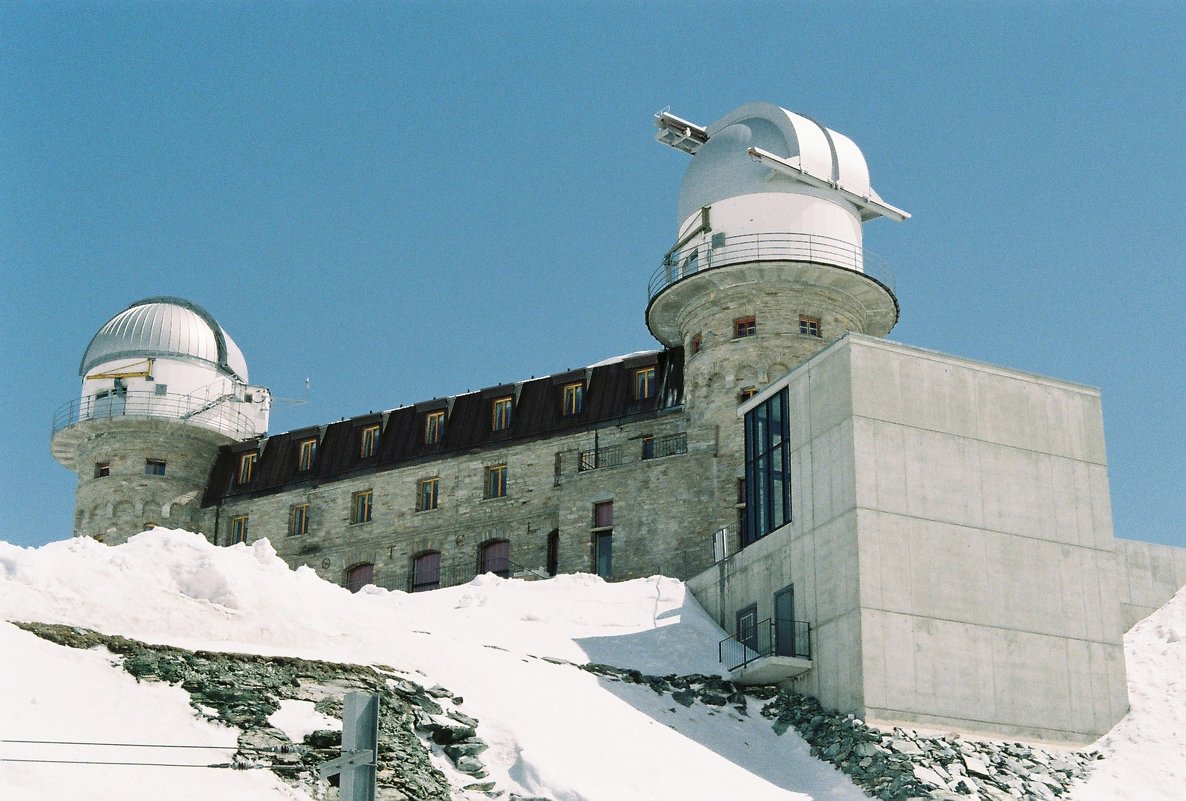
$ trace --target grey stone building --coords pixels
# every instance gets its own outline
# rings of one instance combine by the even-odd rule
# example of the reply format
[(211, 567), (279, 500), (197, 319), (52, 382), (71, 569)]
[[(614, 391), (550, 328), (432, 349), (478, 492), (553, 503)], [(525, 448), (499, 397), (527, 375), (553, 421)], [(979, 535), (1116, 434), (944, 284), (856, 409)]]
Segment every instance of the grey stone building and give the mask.
[(247, 383), (246, 363), (228, 335), (207, 312), (182, 300), (161, 297), (133, 304), (97, 333), (82, 363), (83, 393), (55, 418), (52, 452), (79, 475), (74, 533), (115, 543), (156, 524), (193, 528), (222, 546), (268, 538), (285, 560), (355, 589), (368, 584), (418, 592), (464, 582), (481, 571), (528, 578), (587, 571), (615, 580), (658, 574), (680, 577), (731, 635), (721, 654), (739, 681), (783, 681), (870, 721), (934, 726), (1082, 743), (1107, 730), (1127, 709), (1122, 642), (1124, 630), (1186, 583), (1186, 551), (1113, 540), (1099, 396), (1096, 390), (885, 342), (900, 310), (888, 269), (861, 244), (864, 222), (910, 216), (877, 196), (861, 151), (846, 136), (778, 106), (755, 102), (704, 128), (662, 112), (656, 139), (692, 157), (679, 196), (680, 227), (650, 282), (646, 320), (662, 348), (547, 377), (522, 381), (297, 431), (267, 434), (268, 390)]

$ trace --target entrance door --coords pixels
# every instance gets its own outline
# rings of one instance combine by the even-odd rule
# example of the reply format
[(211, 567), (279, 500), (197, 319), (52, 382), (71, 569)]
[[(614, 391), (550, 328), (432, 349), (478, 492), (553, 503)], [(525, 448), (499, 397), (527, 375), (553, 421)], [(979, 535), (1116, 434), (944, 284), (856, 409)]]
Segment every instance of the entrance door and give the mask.
[(756, 605), (750, 605), (737, 613), (736, 620), (736, 640), (751, 651), (758, 652), (757, 610)]
[(797, 652), (795, 640), (793, 585), (781, 590), (774, 595), (775, 653), (780, 656), (795, 656)]

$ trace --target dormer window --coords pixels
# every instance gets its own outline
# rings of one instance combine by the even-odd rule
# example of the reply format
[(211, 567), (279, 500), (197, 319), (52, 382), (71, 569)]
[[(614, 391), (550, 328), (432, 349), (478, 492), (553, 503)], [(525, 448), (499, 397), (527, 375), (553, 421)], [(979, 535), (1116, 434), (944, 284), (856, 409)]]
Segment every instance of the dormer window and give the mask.
[(503, 397), (494, 399), (492, 407), (492, 431), (500, 431), (508, 429), (511, 423), (513, 408), (513, 397)]
[(652, 366), (634, 370), (633, 379), (634, 400), (643, 400), (652, 398), (656, 390), (656, 368)]
[(254, 470), (258, 456), (256, 452), (241, 454), (237, 476), (237, 483), (241, 485), (249, 483), (252, 479), (254, 474)]
[(298, 459), (297, 468), (298, 472), (304, 472), (310, 470), (313, 466), (316, 457), (317, 441), (314, 437), (300, 442), (298, 448)]
[(443, 432), (445, 421), (445, 410), (430, 411), (425, 415), (424, 436), (424, 442), (429, 445), (440, 443), (443, 437)]
[(360, 458), (364, 459), (374, 455), (377, 451), (380, 432), (380, 427), (377, 423), (363, 428), (360, 433)]
[(562, 416), (568, 416), (579, 415), (583, 409), (583, 394), (584, 386), (582, 382), (569, 383), (563, 387), (562, 400)]

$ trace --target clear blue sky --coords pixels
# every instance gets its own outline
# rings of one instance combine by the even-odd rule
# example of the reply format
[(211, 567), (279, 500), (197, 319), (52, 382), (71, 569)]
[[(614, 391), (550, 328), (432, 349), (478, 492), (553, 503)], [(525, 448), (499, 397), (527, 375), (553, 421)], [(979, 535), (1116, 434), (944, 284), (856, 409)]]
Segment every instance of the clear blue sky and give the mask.
[(703, 3), (72, 3), (0, 1), (0, 225), (5, 441), (0, 538), (30, 545), (69, 535), (75, 478), (48, 454), (51, 413), (79, 392), (78, 361), (94, 331), (134, 300), (159, 293), (183, 296), (208, 308), (241, 345), (253, 376), (279, 396), (301, 396), (306, 375), (314, 388), (307, 406), (277, 405), (274, 432), (573, 367), (656, 345), (643, 324), (646, 281), (675, 236), (676, 198), (687, 157), (654, 143), (652, 115), (661, 108), (706, 125), (745, 101), (767, 100), (815, 117), (861, 145), (881, 196), (915, 215), (903, 225), (880, 220), (866, 226), (866, 244), (893, 266), (903, 313), (894, 340), (1096, 386), (1103, 392), (1115, 526), (1118, 536), (1186, 545), (1186, 361), (1182, 341), (1186, 231), (1186, 6), (1180, 2), (707, 4)]

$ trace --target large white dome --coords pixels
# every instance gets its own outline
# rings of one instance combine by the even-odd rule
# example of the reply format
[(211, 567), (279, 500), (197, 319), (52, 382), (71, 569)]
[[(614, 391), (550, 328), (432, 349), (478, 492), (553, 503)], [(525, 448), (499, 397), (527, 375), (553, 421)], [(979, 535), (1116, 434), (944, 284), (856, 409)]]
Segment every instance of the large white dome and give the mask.
[(107, 322), (91, 340), (80, 365), (80, 375), (84, 376), (96, 365), (127, 358), (165, 358), (208, 363), (223, 373), (245, 383), (249, 380), (247, 366), (241, 351), (228, 334), (206, 310), (188, 301), (172, 297), (152, 297), (134, 303)]

